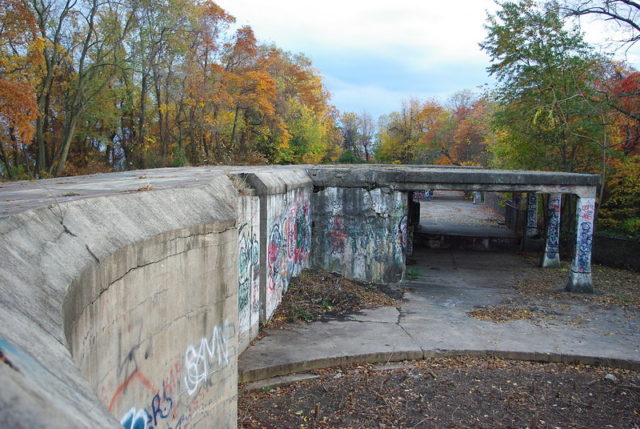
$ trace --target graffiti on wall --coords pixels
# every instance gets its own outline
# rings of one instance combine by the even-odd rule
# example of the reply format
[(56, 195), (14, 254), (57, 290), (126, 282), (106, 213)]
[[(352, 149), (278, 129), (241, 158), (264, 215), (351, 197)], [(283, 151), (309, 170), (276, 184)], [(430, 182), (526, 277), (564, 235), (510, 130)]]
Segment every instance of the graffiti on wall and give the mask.
[(267, 285), (268, 291), (267, 295), (269, 313), (273, 310), (280, 300), (283, 292), (287, 289), (292, 277), (298, 275), (303, 268), (307, 266), (311, 245), (311, 227), (309, 194), (303, 190), (297, 190), (291, 204), (285, 204), (281, 207), (274, 207), (275, 214), (271, 219), (267, 245)]
[(235, 329), (233, 324), (229, 323), (213, 327), (211, 338), (203, 337), (197, 346), (191, 345), (186, 349), (184, 360), (184, 382), (188, 394), (193, 395), (198, 389), (201, 384), (207, 381), (211, 374), (217, 372), (225, 367), (229, 364), (229, 349), (228, 344), (235, 334)]
[(141, 408), (133, 407), (128, 410), (121, 419), (121, 425), (127, 429), (148, 429), (169, 428), (177, 429), (183, 427), (189, 420), (188, 415), (180, 415), (175, 398), (180, 392), (180, 375), (182, 368), (180, 362), (176, 361), (171, 368), (168, 375), (162, 382), (162, 388), (158, 389), (154, 387), (141, 370), (137, 370), (133, 377), (128, 378), (125, 382), (118, 387), (109, 405), (108, 409), (112, 411), (116, 400), (126, 389), (131, 387), (131, 382), (135, 379), (139, 379), (143, 384), (146, 390), (150, 392), (151, 400), (145, 408)]
[(400, 245), (403, 255), (407, 248), (407, 216), (403, 214), (397, 225), (396, 234), (396, 239)]
[(537, 223), (537, 194), (532, 192), (528, 194), (527, 207), (527, 236), (530, 237), (534, 236), (538, 234)]
[[(162, 382), (162, 387), (156, 390), (144, 376), (151, 398), (145, 407), (131, 407), (123, 416), (120, 421), (121, 425), (127, 429), (156, 429), (160, 428), (177, 429), (188, 426), (191, 419), (189, 415), (192, 411), (192, 405), (198, 405), (197, 401), (192, 403), (184, 400), (199, 392), (201, 386), (207, 384), (210, 376), (219, 371), (223, 370), (230, 362), (231, 352), (229, 342), (235, 337), (235, 326), (229, 322), (213, 327), (211, 336), (202, 338), (199, 344), (188, 346), (185, 352), (183, 363), (176, 361), (170, 369), (169, 373)], [(115, 398), (124, 390), (119, 386)], [(113, 400), (109, 407), (110, 412), (114, 404)]]
[[(399, 267), (399, 273), (404, 269), (404, 260), (408, 245), (408, 225), (406, 197), (400, 193), (384, 193), (379, 190), (366, 191), (362, 190), (339, 190), (331, 188), (325, 191), (323, 205), (318, 208), (322, 214), (315, 220), (318, 231), (316, 238), (322, 265), (331, 270), (338, 270), (346, 274), (363, 280), (380, 279), (390, 267)], [(356, 212), (346, 213), (342, 206), (348, 204), (358, 208)]]
[(250, 328), (251, 321), (251, 314), (258, 312), (259, 300), (259, 281), (260, 259), (260, 245), (256, 235), (250, 225), (246, 223), (240, 226), (239, 231), (238, 244), (239, 248), (238, 259), (238, 307), (240, 324), (239, 328), (242, 333)]
[(413, 194), (413, 200), (416, 201), (428, 201), (432, 199), (433, 194), (433, 190), (427, 190), (425, 191), (414, 191)]
[(175, 429), (181, 428), (186, 419), (181, 416), (177, 421), (175, 425), (170, 426), (167, 419), (172, 416), (173, 402), (172, 398), (164, 395), (156, 394), (151, 401), (149, 408), (138, 409), (133, 407), (124, 415), (120, 422), (123, 427), (127, 429), (152, 429), (160, 427), (162, 423), (166, 423), (163, 427)]
[(560, 228), (561, 194), (553, 194), (549, 196), (548, 211), (548, 228), (546, 246), (546, 253), (548, 258), (554, 259), (559, 252), (559, 240)]
[(574, 271), (581, 273), (586, 273), (590, 272), (593, 231), (593, 226), (595, 211), (595, 198), (579, 198), (578, 203), (577, 224), (578, 222), (576, 249), (576, 255)]

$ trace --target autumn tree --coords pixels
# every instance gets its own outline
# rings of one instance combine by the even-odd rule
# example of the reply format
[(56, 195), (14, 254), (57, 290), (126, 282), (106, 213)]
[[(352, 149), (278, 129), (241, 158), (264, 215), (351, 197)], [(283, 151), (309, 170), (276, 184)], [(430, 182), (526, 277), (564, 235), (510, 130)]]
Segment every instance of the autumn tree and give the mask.
[[(37, 33), (35, 17), (29, 8), (20, 0), (0, 0), (0, 154), (1, 170), (10, 178), (17, 175), (20, 163), (29, 169), (30, 161), (27, 148), (30, 144), (35, 130), (33, 123), (39, 115), (39, 110), (35, 99), (38, 71), (42, 65), (42, 42)], [(19, 160), (21, 154), (23, 161)]]
[(440, 158), (443, 153), (448, 153), (451, 144), (454, 125), (450, 111), (436, 101), (430, 100), (422, 102), (416, 99), (411, 99), (402, 104), (401, 112), (394, 112), (381, 118), (380, 123), (379, 141), (376, 152), (376, 157), (383, 162), (418, 163), (432, 163)]
[(558, 3), (552, 1), (540, 5), (531, 0), (521, 0), (514, 2), (502, 2), (497, 13), (488, 17), (487, 37), (480, 47), (489, 54), (492, 64), (488, 71), (497, 78), (498, 86), (494, 92), (498, 105), (495, 115), (495, 124), (503, 133), (492, 148), (499, 165), (512, 167), (572, 171), (591, 171), (593, 167), (580, 161), (597, 156), (597, 146), (583, 136), (601, 134), (603, 125), (597, 109), (593, 109), (592, 101), (597, 99), (594, 89), (601, 60), (583, 40), (577, 28), (567, 28), (561, 16)]

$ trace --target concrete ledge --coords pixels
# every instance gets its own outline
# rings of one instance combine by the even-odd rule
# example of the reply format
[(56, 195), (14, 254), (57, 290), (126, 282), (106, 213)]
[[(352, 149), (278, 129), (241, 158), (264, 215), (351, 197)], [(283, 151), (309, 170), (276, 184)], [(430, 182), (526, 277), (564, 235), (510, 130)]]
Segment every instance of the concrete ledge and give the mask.
[(563, 192), (570, 193), (572, 187), (592, 187), (600, 185), (600, 176), (588, 174), (530, 171), (493, 170), (473, 168), (445, 168), (429, 166), (420, 167), (414, 166), (371, 166), (355, 168), (351, 167), (347, 168), (341, 167), (311, 167), (307, 169), (316, 186), (361, 187), (375, 188), (388, 186), (403, 190), (441, 189), (437, 185), (446, 185), (442, 189), (476, 190), (541, 191), (543, 187), (565, 187)]
[(259, 172), (244, 173), (238, 174), (254, 191), (256, 195), (269, 195), (282, 194), (292, 190), (307, 187), (311, 187), (313, 183), (304, 169), (289, 169), (285, 170), (275, 170)]
[(412, 350), (405, 351), (383, 352), (349, 356), (322, 358), (312, 360), (296, 362), (249, 370), (239, 370), (239, 382), (245, 383), (258, 381), (311, 370), (360, 363), (380, 363), (406, 361), (414, 361), (432, 358), (451, 357), (460, 356), (495, 357), (509, 360), (593, 365), (598, 366), (606, 366), (623, 369), (640, 370), (640, 361), (592, 356), (564, 354), (495, 350), (430, 350), (419, 352)]

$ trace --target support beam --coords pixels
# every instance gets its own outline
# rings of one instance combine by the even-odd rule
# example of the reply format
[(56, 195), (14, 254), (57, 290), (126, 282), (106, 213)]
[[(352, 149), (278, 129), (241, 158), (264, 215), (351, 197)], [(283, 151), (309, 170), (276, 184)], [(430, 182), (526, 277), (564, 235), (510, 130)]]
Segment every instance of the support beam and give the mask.
[(576, 213), (576, 239), (575, 254), (573, 262), (569, 281), (565, 289), (570, 292), (593, 293), (593, 286), (591, 272), (591, 257), (593, 228), (595, 209), (595, 198), (588, 198), (578, 197)]
[(561, 194), (557, 193), (549, 194), (548, 209), (548, 224), (545, 251), (542, 263), (542, 267), (547, 268), (555, 268), (560, 267), (559, 246), (561, 211)]
[(527, 199), (527, 218), (526, 233), (526, 237), (533, 237), (538, 235), (537, 214), (538, 201), (536, 192), (529, 192)]

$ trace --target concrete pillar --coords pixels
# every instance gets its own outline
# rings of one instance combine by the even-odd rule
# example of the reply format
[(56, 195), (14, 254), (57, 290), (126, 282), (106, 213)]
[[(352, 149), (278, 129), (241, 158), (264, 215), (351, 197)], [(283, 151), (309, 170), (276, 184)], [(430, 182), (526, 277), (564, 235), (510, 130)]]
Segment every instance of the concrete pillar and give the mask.
[(475, 191), (474, 193), (473, 200), (473, 204), (480, 204), (482, 201), (482, 196), (480, 191)]
[(547, 268), (555, 268), (560, 267), (559, 245), (561, 214), (561, 194), (557, 193), (549, 194), (548, 209), (548, 221), (547, 236), (544, 256), (543, 258), (542, 267)]
[(595, 198), (588, 198), (578, 197), (576, 212), (576, 239), (575, 254), (570, 275), (569, 281), (566, 287), (567, 291), (574, 292), (593, 293), (593, 286), (591, 272), (591, 259), (593, 228), (595, 209)]
[(529, 192), (527, 200), (527, 218), (526, 233), (526, 237), (532, 237), (538, 235), (537, 216), (537, 209), (538, 203), (537, 194), (533, 192)]

